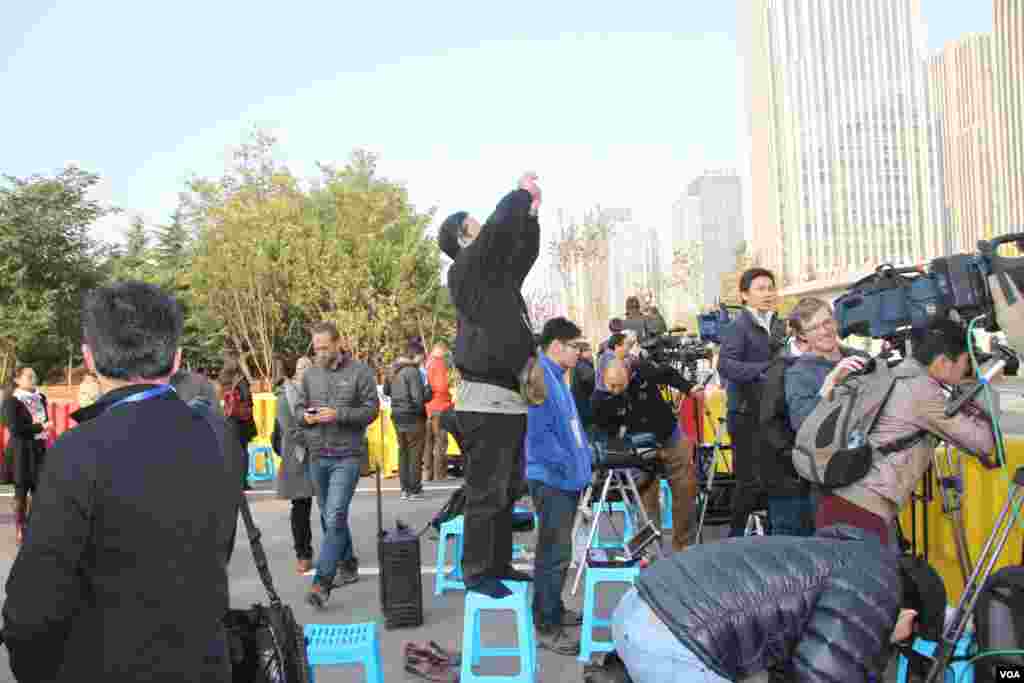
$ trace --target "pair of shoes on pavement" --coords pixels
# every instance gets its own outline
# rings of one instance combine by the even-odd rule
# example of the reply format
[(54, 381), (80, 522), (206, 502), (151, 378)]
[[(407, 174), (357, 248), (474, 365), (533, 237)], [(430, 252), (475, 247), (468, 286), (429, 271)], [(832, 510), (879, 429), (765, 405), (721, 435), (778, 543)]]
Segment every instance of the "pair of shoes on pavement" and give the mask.
[(411, 492), (403, 491), (401, 494), (401, 499), (407, 501), (419, 501), (424, 499), (424, 496), (422, 492)]
[(458, 683), (462, 656), (457, 652), (451, 652), (443, 648), (433, 640), (425, 644), (409, 642), (404, 645), (405, 671), (414, 676), (439, 683)]
[(564, 608), (560, 624), (556, 625), (542, 624), (535, 615), (535, 620), (538, 625), (536, 631), (538, 647), (560, 655), (574, 657), (580, 654), (580, 637), (579, 632), (575, 630), (583, 623), (582, 614)]
[(332, 590), (355, 583), (359, 580), (358, 567), (358, 558), (338, 562), (336, 574), (329, 583), (315, 578), (306, 599), (306, 603), (317, 609), (325, 608)]

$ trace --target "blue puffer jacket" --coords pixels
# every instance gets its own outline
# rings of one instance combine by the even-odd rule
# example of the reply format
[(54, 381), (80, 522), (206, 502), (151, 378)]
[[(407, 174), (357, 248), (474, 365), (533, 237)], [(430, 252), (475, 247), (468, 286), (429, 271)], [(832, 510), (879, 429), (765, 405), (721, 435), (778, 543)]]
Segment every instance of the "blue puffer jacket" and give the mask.
[(592, 452), (578, 415), (574, 398), (564, 379), (564, 370), (542, 353), (540, 360), (544, 373), (548, 397), (542, 405), (529, 407), (526, 446), (526, 478), (561, 490), (578, 492), (585, 488), (592, 479)]
[(637, 591), (671, 632), (706, 665), (726, 680), (739, 680), (769, 670), (784, 669), (786, 682), (823, 683), (866, 681), (868, 671), (878, 671), (899, 611), (902, 585), (897, 555), (883, 548), (874, 536), (853, 527), (838, 526), (819, 531), (817, 537), (803, 538), (785, 536), (738, 538), (697, 546), (662, 559), (640, 574)]

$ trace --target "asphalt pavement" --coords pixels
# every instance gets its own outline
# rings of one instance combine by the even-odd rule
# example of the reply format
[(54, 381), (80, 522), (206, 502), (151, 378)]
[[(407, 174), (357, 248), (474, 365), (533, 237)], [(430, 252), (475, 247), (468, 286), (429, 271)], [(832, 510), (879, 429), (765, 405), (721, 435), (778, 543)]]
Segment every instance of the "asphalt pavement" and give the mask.
[[(325, 610), (317, 611), (303, 602), (313, 577), (297, 575), (289, 517), (289, 502), (277, 500), (269, 490), (256, 490), (249, 498), (256, 523), (260, 527), (275, 586), (284, 602), (291, 605), (300, 624), (382, 623), (379, 602), (379, 575), (376, 544), (377, 520), (374, 479), (364, 478), (352, 503), (350, 516), (356, 553), (360, 560), (360, 581), (334, 591)], [(404, 671), (402, 652), (404, 642), (433, 640), (450, 649), (461, 650), (463, 592), (455, 591), (434, 597), (436, 543), (425, 534), (421, 548), (425, 624), (417, 629), (379, 630), (385, 681), (420, 681)], [(457, 479), (425, 484), (425, 497), (419, 501), (401, 501), (396, 478), (383, 481), (383, 524), (392, 527), (397, 519), (417, 528), (427, 523), (462, 481)], [(255, 569), (245, 533), (240, 527), (230, 569), (232, 606), (242, 608), (268, 599)], [(583, 665), (575, 659), (540, 650), (538, 681), (569, 683), (582, 680)], [(483, 616), (484, 645), (513, 645), (515, 638), (512, 614), (500, 612)], [(0, 512), (0, 576), (6, 577), (16, 554), (12, 514)], [(317, 669), (317, 683), (364, 680), (358, 665)], [(598, 615), (608, 615), (627, 588), (623, 585), (612, 585), (602, 590), (598, 600)], [(484, 663), (482, 674), (511, 674), (516, 670), (513, 660), (499, 660)], [(7, 663), (6, 650), (0, 647), (0, 683), (14, 682)], [(533, 534), (523, 534), (519, 540), (527, 545), (529, 554), (522, 568), (532, 571)], [(581, 611), (583, 586), (576, 597), (570, 594), (571, 582), (566, 591), (566, 606)], [(314, 504), (314, 547), (318, 549), (320, 533), (317, 508)], [(0, 492), (0, 507), (11, 501)], [(607, 638), (610, 634), (599, 630), (596, 635)]]

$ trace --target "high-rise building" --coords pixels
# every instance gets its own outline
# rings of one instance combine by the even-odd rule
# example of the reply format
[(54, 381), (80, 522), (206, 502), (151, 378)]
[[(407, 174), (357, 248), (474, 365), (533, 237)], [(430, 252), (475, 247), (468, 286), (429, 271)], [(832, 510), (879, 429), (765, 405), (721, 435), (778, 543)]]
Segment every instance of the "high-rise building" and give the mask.
[(714, 304), (720, 297), (722, 275), (733, 270), (736, 262), (736, 250), (744, 240), (741, 182), (735, 172), (705, 173), (690, 183), (687, 192), (695, 213), (694, 220), (697, 224), (696, 240), (700, 244), (703, 275), (698, 289), (701, 307)]
[(986, 34), (973, 34), (947, 44), (941, 52), (928, 59), (929, 104), (938, 124), (939, 163), (941, 183), (942, 223), (946, 229), (943, 249), (944, 253), (961, 253), (974, 250), (979, 239), (991, 237), (994, 223), (995, 199), (995, 173), (997, 113), (994, 88), (993, 38)]
[(995, 74), (994, 84), (997, 122), (994, 131), (993, 150), (995, 185), (995, 234), (1024, 230), (1024, 88), (1021, 84), (1024, 80), (1024, 0), (994, 0), (993, 62)]
[(852, 272), (883, 263), (917, 262), (942, 252), (936, 172), (936, 148), (926, 92), (924, 39), (919, 0), (751, 0), (748, 12), (742, 12), (738, 34), (744, 71), (747, 135), (749, 142), (749, 230), (754, 261), (777, 271), (786, 287), (813, 280), (840, 280)]

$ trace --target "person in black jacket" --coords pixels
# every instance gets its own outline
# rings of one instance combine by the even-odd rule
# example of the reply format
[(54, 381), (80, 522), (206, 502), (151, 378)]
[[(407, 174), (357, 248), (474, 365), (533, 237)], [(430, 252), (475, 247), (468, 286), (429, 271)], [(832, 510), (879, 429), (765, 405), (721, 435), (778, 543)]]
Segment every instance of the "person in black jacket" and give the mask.
[[(686, 395), (697, 395), (701, 389), (670, 366), (656, 365), (643, 358), (636, 358), (628, 369), (623, 361), (615, 359), (606, 368), (604, 381), (607, 391), (596, 390), (592, 398), (596, 450), (602, 455), (609, 439), (627, 437), (634, 448), (656, 447), (672, 494), (673, 534), (673, 549), (683, 550), (690, 542), (690, 522), (696, 494), (696, 481), (693, 470), (694, 446), (683, 434), (673, 407), (662, 395), (661, 387), (669, 386)], [(661, 521), (660, 488), (655, 480), (640, 488), (641, 501), (647, 514), (659, 530)]]
[(592, 435), (593, 421), (591, 401), (596, 385), (596, 377), (592, 350), (589, 344), (581, 341), (579, 349), (579, 356), (575, 367), (572, 372), (571, 379), (571, 389), (577, 409), (581, 423), (588, 437)]
[(539, 254), (540, 230), (537, 218), (541, 197), (536, 174), (527, 173), (520, 180), (519, 189), (505, 196), (483, 227), (463, 211), (446, 218), (437, 236), (441, 250), (454, 261), (448, 273), (449, 292), (457, 313), (457, 333), (453, 358), (462, 378), (456, 397), (456, 416), (464, 450), (466, 491), (463, 571), (467, 588), (498, 598), (512, 594), (500, 579), (523, 580), (524, 576), (512, 568), (512, 507), (523, 491), (523, 449), (531, 381), (543, 376), (529, 371), (528, 362), (537, 354), (528, 311), (521, 289)]
[(924, 593), (909, 585), (914, 574), (903, 571), (904, 561), (881, 546), (877, 538), (855, 527), (838, 526), (823, 530), (814, 538), (788, 537), (744, 538), (697, 546), (657, 561), (641, 573), (636, 585), (622, 598), (613, 615), (612, 631), (616, 649), (635, 683), (697, 682), (724, 683), (771, 671), (778, 680), (806, 683), (856, 682), (884, 670), (891, 643), (910, 638), (917, 614), (942, 614), (917, 602)]
[(762, 505), (762, 492), (759, 485), (758, 460), (756, 434), (759, 411), (760, 390), (764, 373), (768, 368), (774, 355), (782, 348), (786, 324), (776, 315), (777, 293), (774, 274), (762, 268), (751, 268), (742, 274), (739, 285), (740, 295), (747, 307), (737, 317), (723, 328), (718, 368), (720, 376), (725, 380), (728, 399), (727, 416), (727, 428), (731, 437), (733, 464), (736, 481), (733, 503), (731, 536), (743, 536), (749, 516)]
[(46, 396), (38, 390), (36, 373), (31, 367), (25, 366), (16, 370), (13, 388), (4, 399), (2, 412), (3, 423), (7, 425), (10, 437), (5, 456), (12, 464), (15, 493), (13, 501), (15, 520), (16, 544), (21, 545), (30, 507), (30, 496), (34, 496), (46, 453), (47, 437), (52, 425), (48, 417), (48, 404)]
[(83, 306), (84, 364), (97, 373), (104, 395), (94, 404), (72, 414), (80, 426), (62, 435), (51, 451), (34, 502), (31, 523), (7, 581), (2, 633), (15, 679), (23, 681), (181, 682), (230, 683), (232, 670), (222, 621), (229, 604), (227, 561), (242, 492), (240, 476), (226, 462), (211, 421), (179, 399), (167, 381), (179, 368), (183, 314), (175, 299), (148, 283), (122, 282), (90, 292)]
[(398, 358), (393, 365), (392, 378), (390, 382), (391, 416), (396, 432), (399, 451), (399, 474), (401, 489), (402, 500), (418, 500), (422, 498), (422, 472), (423, 450), (426, 439), (426, 404), (429, 400), (428, 389), (419, 370), (425, 355), (425, 349), (417, 342), (409, 344), (406, 356)]
[(248, 445), (257, 434), (257, 430), (253, 417), (253, 397), (250, 384), (242, 369), (241, 362), (237, 356), (227, 355), (218, 380), (221, 387), (222, 397), (237, 389), (238, 394), (237, 409), (231, 404), (227, 403), (227, 423), (241, 447), (242, 459), (241, 475), (245, 491), (251, 489), (248, 480), (248, 470), (249, 462)]

